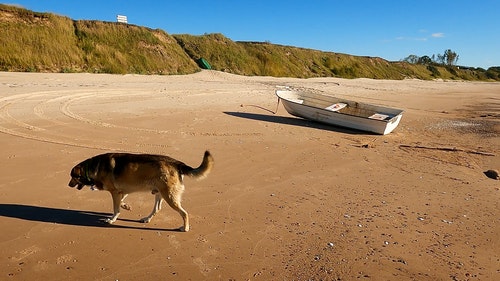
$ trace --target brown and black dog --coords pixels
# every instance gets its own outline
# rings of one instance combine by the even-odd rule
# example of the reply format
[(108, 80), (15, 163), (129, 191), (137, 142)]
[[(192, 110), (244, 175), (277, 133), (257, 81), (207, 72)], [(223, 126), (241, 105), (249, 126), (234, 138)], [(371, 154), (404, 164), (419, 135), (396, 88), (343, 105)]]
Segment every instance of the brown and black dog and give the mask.
[(127, 195), (134, 192), (145, 191), (150, 192), (156, 196), (152, 213), (140, 221), (149, 223), (152, 218), (161, 208), (162, 198), (175, 210), (181, 215), (184, 221), (184, 226), (179, 229), (183, 231), (189, 231), (189, 220), (188, 213), (181, 207), (181, 199), (184, 188), (183, 179), (184, 175), (199, 179), (206, 177), (212, 169), (214, 161), (209, 151), (205, 151), (201, 166), (193, 168), (177, 160), (167, 156), (146, 154), (112, 153), (101, 154), (88, 159), (75, 166), (71, 171), (70, 187), (75, 187), (79, 190), (86, 186), (100, 190), (108, 190), (112, 195), (114, 215), (105, 221), (110, 224), (114, 223), (120, 214), (120, 207), (130, 209), (123, 201)]

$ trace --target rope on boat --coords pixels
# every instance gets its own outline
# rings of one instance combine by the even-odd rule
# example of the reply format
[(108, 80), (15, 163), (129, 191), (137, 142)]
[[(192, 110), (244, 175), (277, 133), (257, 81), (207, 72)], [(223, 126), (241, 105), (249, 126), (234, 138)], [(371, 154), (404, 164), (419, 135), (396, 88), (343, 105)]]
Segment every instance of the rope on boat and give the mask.
[(258, 105), (254, 105), (250, 104), (248, 105), (242, 104), (240, 105), (241, 107), (248, 106), (259, 108), (269, 112), (273, 114), (276, 114), (279, 108), (279, 105), (280, 99), (278, 96), (277, 107), (276, 105), (276, 110), (274, 111), (271, 110)]
[(276, 109), (273, 113), (274, 114), (276, 114), (278, 110), (279, 106), (280, 98), (278, 97)]

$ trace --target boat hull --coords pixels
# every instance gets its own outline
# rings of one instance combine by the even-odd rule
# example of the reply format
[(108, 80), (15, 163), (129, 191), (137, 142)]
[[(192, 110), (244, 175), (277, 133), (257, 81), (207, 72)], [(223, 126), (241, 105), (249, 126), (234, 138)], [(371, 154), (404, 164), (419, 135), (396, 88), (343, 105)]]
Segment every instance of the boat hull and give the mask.
[(280, 98), (286, 111), (292, 115), (303, 118), (327, 124), (385, 135), (393, 131), (398, 125), (402, 117), (403, 110), (380, 106), (360, 103), (352, 101), (324, 95), (298, 92), (296, 91), (280, 90), (275, 93)]

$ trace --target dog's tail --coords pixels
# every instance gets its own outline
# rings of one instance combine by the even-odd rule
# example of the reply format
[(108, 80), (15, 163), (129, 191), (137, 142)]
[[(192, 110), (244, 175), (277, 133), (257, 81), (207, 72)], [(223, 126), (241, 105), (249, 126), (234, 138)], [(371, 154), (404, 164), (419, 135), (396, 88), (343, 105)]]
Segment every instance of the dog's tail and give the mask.
[(203, 160), (199, 167), (195, 168), (194, 168), (187, 166), (184, 167), (183, 174), (194, 178), (199, 180), (205, 178), (210, 172), (213, 166), (214, 160), (212, 156), (208, 150), (204, 152), (204, 155)]

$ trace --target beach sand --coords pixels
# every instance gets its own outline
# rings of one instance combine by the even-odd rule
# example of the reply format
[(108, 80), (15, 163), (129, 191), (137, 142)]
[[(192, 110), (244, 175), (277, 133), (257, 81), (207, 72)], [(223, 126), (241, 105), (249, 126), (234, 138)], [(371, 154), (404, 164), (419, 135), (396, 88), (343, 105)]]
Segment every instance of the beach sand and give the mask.
[[(308, 79), (239, 76), (213, 71), (203, 71), (192, 75), (163, 76), (23, 73), (0, 73), (0, 246), (1, 250), (0, 280), (395, 280), (500, 280), (500, 181), (486, 177), (483, 171), (500, 168), (500, 83), (452, 81), (388, 80), (320, 78)], [(133, 210), (123, 210), (119, 219), (112, 227), (99, 222), (113, 211), (109, 192), (92, 191), (87, 187), (79, 191), (68, 187), (70, 169), (76, 164), (97, 154), (111, 151), (164, 154), (198, 167), (207, 148), (215, 157), (215, 166), (209, 177), (199, 182), (186, 177), (183, 205), (191, 217), (191, 231), (186, 233), (176, 231), (182, 224), (182, 217), (167, 206), (148, 224), (137, 222), (151, 211), (155, 197), (147, 193), (132, 194), (126, 199)], [(320, 124), (290, 116), (280, 104), (276, 114), (277, 99), (273, 92), (280, 86), (317, 91), (354, 100), (405, 109), (401, 123), (390, 135), (382, 136)]]

